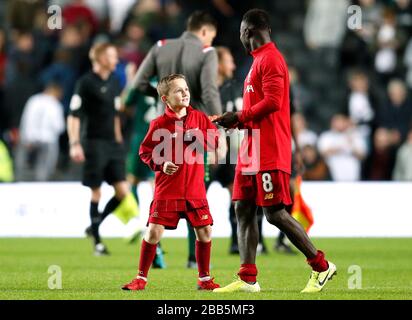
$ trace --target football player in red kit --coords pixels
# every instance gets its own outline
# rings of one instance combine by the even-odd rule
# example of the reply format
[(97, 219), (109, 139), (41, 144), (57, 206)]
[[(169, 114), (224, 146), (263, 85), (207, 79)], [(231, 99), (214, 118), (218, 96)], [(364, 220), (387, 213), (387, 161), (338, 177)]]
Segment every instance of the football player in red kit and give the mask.
[(140, 147), (139, 154), (142, 160), (156, 173), (154, 198), (151, 204), (147, 231), (141, 246), (139, 267), (137, 277), (123, 287), (124, 290), (143, 290), (147, 283), (148, 272), (156, 252), (156, 247), (165, 229), (175, 229), (181, 217), (185, 217), (195, 229), (196, 237), (195, 251), (198, 267), (199, 277), (197, 283), (199, 290), (212, 290), (219, 287), (211, 277), (209, 271), (211, 247), (211, 233), (213, 221), (208, 205), (204, 181), (204, 152), (211, 149), (215, 150), (218, 142), (218, 131), (205, 114), (192, 108), (189, 104), (190, 100), (190, 93), (184, 76), (179, 74), (172, 74), (161, 79), (157, 88), (160, 97), (166, 106), (164, 114), (151, 122), (148, 132)]
[(290, 240), (306, 257), (309, 264), (313, 269), (309, 282), (302, 292), (318, 292), (336, 272), (336, 266), (325, 259), (323, 252), (316, 249), (300, 224), (284, 208), (292, 203), (289, 190), (289, 183), (291, 171), (291, 141), (289, 84), (287, 64), (270, 37), (271, 31), (268, 12), (258, 9), (251, 9), (243, 17), (240, 29), (240, 39), (247, 52), (253, 56), (253, 63), (244, 83), (243, 108), (242, 112), (228, 112), (213, 121), (227, 128), (239, 127), (256, 134), (248, 134), (242, 142), (235, 173), (233, 197), (238, 224), (238, 236), (241, 264), (237, 280), (225, 287), (216, 289), (213, 292), (260, 292), (260, 287), (257, 281), (256, 252), (258, 241), (258, 230), (256, 220), (256, 206), (261, 206), (268, 221), (285, 233)]

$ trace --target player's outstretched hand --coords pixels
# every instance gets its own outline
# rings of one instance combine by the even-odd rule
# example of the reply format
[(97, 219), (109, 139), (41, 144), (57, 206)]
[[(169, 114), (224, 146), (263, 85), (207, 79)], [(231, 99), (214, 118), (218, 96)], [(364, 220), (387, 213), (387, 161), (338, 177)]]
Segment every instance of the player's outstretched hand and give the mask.
[(70, 147), (70, 156), (73, 161), (77, 163), (80, 163), (85, 161), (85, 158), (83, 149), (80, 143), (76, 143)]
[(239, 118), (237, 113), (235, 112), (225, 112), (223, 115), (214, 119), (213, 122), (216, 123), (221, 126), (228, 129), (233, 128), (239, 123)]
[(174, 164), (171, 162), (168, 161), (163, 164), (163, 172), (168, 175), (172, 175), (177, 171), (179, 167)]

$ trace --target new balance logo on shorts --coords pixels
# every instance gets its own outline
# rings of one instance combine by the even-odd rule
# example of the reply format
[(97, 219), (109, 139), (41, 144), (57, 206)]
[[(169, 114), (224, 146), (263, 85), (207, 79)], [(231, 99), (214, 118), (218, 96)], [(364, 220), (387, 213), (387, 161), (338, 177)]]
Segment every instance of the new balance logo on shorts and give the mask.
[(153, 212), (151, 215), (151, 217), (157, 218), (158, 216), (158, 212)]
[(265, 195), (264, 200), (272, 200), (274, 196), (274, 194), (272, 193), (268, 193), (266, 194)]
[(207, 220), (208, 219), (208, 215), (206, 214), (207, 215), (202, 215), (201, 219), (203, 220)]

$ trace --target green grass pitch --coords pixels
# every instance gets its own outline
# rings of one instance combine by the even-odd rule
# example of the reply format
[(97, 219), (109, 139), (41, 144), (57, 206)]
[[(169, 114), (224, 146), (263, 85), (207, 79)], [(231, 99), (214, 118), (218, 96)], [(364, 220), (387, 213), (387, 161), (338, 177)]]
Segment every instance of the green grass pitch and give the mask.
[[(108, 257), (92, 257), (90, 242), (86, 239), (2, 238), (0, 242), (0, 300), (13, 299), (107, 299), (161, 300), (166, 299), (190, 300), (225, 299), (262, 299), (266, 300), (295, 299), (412, 299), (412, 238), (388, 239), (365, 238), (361, 239), (330, 239), (322, 238), (314, 239), (316, 246), (327, 252), (327, 257), (337, 265), (338, 274), (319, 294), (301, 294), (300, 290), (306, 285), (311, 269), (306, 265), (303, 255), (289, 256), (276, 253), (271, 250), (269, 254), (258, 256), (257, 263), (259, 270), (258, 280), (263, 291), (257, 294), (238, 293), (232, 294), (218, 294), (196, 291), (196, 270), (186, 269), (187, 240), (167, 238), (162, 242), (166, 255), (167, 270), (151, 269), (149, 276), (149, 283), (144, 292), (125, 292), (120, 290), (120, 286), (135, 277), (139, 244), (131, 245), (124, 243), (122, 239), (109, 239), (105, 241), (112, 254)], [(212, 273), (218, 283), (225, 285), (231, 282), (239, 266), (239, 256), (228, 255), (228, 239), (213, 239)], [(48, 280), (51, 275), (47, 272), (50, 265), (59, 265), (62, 271), (62, 289), (48, 289)], [(361, 279), (361, 289), (350, 289), (348, 284), (353, 284), (355, 274), (349, 272), (352, 265), (360, 266)], [(275, 239), (266, 239), (267, 247), (271, 249)]]

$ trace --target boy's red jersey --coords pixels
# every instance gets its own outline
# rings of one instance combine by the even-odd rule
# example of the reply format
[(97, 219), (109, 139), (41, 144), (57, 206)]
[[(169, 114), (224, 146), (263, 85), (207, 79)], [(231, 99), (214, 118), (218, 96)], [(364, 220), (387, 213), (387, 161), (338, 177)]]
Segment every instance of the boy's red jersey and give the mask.
[[(291, 139), (290, 116), (289, 85), (289, 78), (287, 65), (282, 55), (275, 46), (274, 43), (270, 42), (251, 52), (254, 59), (252, 65), (244, 83), (243, 104), (243, 109), (239, 117), (240, 126), (250, 131), (247, 138), (243, 139), (239, 154), (236, 170), (241, 170), (247, 172), (254, 173), (273, 170), (280, 170), (290, 174), (291, 172)], [(260, 150), (260, 157), (251, 161), (258, 166), (253, 166), (242, 159), (242, 155), (247, 155), (253, 159), (251, 151), (258, 147)], [(259, 140), (252, 139), (251, 129), (260, 129)]]
[[(151, 122), (148, 132), (140, 147), (139, 153), (140, 157), (151, 169), (155, 171), (155, 183), (154, 200), (164, 204), (164, 211), (179, 211), (185, 208), (173, 208), (180, 205), (185, 206), (184, 201), (162, 201), (165, 200), (188, 200), (194, 206), (206, 204), (206, 193), (204, 179), (204, 152), (216, 147), (218, 142), (218, 131), (213, 124), (204, 113), (196, 110), (189, 106), (187, 109), (187, 115), (181, 119), (177, 118), (174, 112), (167, 107), (164, 114)], [(164, 161), (170, 161), (180, 167), (173, 175), (166, 175), (162, 170)], [(183, 137), (188, 134), (189, 129), (192, 134), (201, 134), (204, 138), (201, 142), (201, 146), (190, 141), (184, 141)], [(195, 150), (195, 146), (199, 146), (199, 149)], [(164, 150), (159, 153), (160, 148)]]

